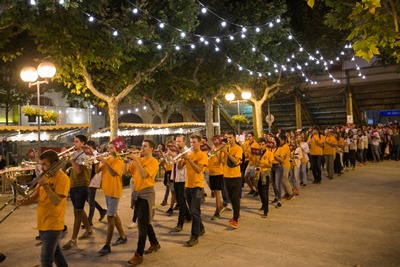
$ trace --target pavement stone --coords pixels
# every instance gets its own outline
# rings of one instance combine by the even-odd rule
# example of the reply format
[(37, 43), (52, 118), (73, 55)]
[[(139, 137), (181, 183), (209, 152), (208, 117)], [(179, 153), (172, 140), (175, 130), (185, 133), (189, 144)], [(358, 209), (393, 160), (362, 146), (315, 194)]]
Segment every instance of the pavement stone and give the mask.
[[(259, 198), (246, 196), (247, 188), (243, 192), (241, 215), (238, 229), (232, 230), (229, 226), (229, 220), (232, 216), (232, 212), (225, 211), (219, 220), (210, 220), (215, 210), (215, 199), (208, 197), (202, 207), (202, 217), (206, 232), (195, 247), (186, 247), (185, 243), (190, 237), (190, 222), (184, 225), (183, 231), (176, 233), (170, 232), (177, 222), (177, 210), (172, 217), (165, 213), (169, 206), (157, 206), (154, 225), (161, 247), (160, 251), (144, 256), (143, 266), (325, 266), (400, 266), (400, 162), (386, 161), (379, 163), (369, 163), (332, 180), (328, 180), (324, 171), (321, 185), (310, 184), (292, 201), (283, 201), (281, 209), (275, 209), (271, 204), (268, 218), (261, 218)], [(106, 221), (98, 222), (99, 215), (96, 210), (94, 221), (94, 236), (86, 240), (78, 240), (78, 248), (63, 252), (70, 266), (128, 266), (125, 262), (132, 257), (137, 243), (137, 228), (128, 229), (127, 225), (131, 223), (132, 211), (129, 207), (130, 203), (130, 188), (124, 188), (118, 212), (124, 225), (128, 239), (128, 243), (112, 248), (112, 253), (100, 258), (97, 252), (104, 245), (107, 226)], [(8, 257), (0, 266), (40, 266), (40, 247), (35, 239), (36, 205), (19, 208), (5, 221), (0, 225), (0, 251)], [(61, 245), (65, 244), (71, 235), (73, 219), (72, 203), (68, 200), (66, 220), (69, 232), (61, 241)], [(156, 187), (156, 204), (161, 203), (165, 189), (162, 182), (157, 182)], [(105, 208), (105, 200), (102, 191), (98, 189), (97, 200)], [(11, 197), (8, 193), (0, 196), (0, 206)], [(12, 209), (11, 205), (0, 211), (1, 218)], [(117, 239), (119, 234), (115, 231), (113, 241)], [(211, 192), (206, 188), (209, 197)]]

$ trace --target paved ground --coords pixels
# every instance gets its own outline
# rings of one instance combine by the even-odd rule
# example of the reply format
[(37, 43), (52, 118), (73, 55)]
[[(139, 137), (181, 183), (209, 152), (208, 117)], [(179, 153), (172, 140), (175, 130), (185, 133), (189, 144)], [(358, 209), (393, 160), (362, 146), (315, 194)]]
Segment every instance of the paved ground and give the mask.
[[(271, 208), (267, 219), (261, 218), (258, 210), (260, 204), (257, 198), (245, 196), (242, 200), (241, 218), (238, 230), (231, 230), (228, 226), (228, 221), (232, 216), (230, 212), (224, 212), (222, 218), (216, 221), (209, 220), (215, 210), (214, 199), (208, 197), (202, 208), (203, 219), (206, 229), (206, 233), (195, 247), (190, 248), (183, 246), (190, 236), (190, 225), (186, 225), (181, 233), (170, 233), (170, 229), (176, 225), (177, 213), (170, 217), (165, 214), (167, 207), (158, 206), (155, 219), (155, 228), (162, 250), (146, 256), (142, 266), (374, 266), (400, 266), (400, 162), (386, 161), (360, 167), (332, 180), (323, 179), (322, 185), (308, 185), (295, 200), (283, 202), (283, 207), (279, 209)], [(0, 266), (39, 266), (40, 248), (34, 238), (38, 234), (35, 230), (36, 206), (29, 206), (18, 210), (0, 225), (0, 251), (6, 254), (7, 258)], [(112, 253), (104, 257), (99, 257), (96, 252), (102, 247), (105, 240), (106, 223), (96, 221), (94, 226), (95, 232), (94, 237), (88, 240), (78, 242), (78, 249), (64, 252), (70, 266), (126, 266), (125, 262), (133, 255), (137, 240), (137, 229), (126, 229), (129, 243), (113, 248)], [(129, 209), (129, 189), (125, 188), (119, 213), (125, 225), (129, 224), (133, 212)], [(71, 202), (68, 201), (66, 224), (71, 228), (73, 219)], [(161, 202), (164, 191), (163, 183), (156, 183), (157, 203)], [(98, 199), (100, 203), (104, 203), (103, 192), (99, 191)], [(0, 218), (12, 208), (8, 207), (0, 212)], [(62, 245), (68, 241), (69, 234), (61, 241)], [(2, 195), (0, 199), (5, 200), (8, 196)]]

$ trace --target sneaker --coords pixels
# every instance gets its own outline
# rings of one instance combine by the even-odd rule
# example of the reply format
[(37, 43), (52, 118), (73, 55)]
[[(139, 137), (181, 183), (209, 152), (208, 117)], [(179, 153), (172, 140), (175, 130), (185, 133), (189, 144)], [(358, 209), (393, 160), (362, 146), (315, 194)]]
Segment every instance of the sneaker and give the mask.
[(224, 210), (225, 212), (226, 207), (223, 205), (219, 208), (219, 213), (221, 214)]
[(161, 201), (163, 202), (159, 205), (163, 206), (166, 206), (167, 205), (167, 201)]
[(165, 212), (170, 216), (174, 215), (173, 214), (173, 210), (174, 209), (170, 208)]
[(233, 219), (231, 219), (230, 224), (230, 225), (233, 229), (237, 229), (238, 225), (238, 222)]
[(198, 238), (191, 237), (190, 240), (189, 239), (186, 243), (187, 246), (192, 247), (197, 244), (198, 244)]
[(87, 230), (84, 234), (77, 238), (80, 240), (87, 239), (91, 237), (93, 233), (93, 231), (88, 232)]
[(132, 266), (136, 266), (142, 263), (143, 261), (143, 256), (139, 254), (136, 251), (134, 255), (129, 261), (127, 261), (128, 264)]
[(156, 252), (161, 248), (160, 244), (152, 244), (148, 249), (144, 251), (145, 254), (149, 254), (155, 252)]
[(267, 218), (268, 214), (269, 213), (263, 213), (261, 216), (261, 218)]
[(109, 253), (111, 253), (111, 249), (110, 246), (106, 245), (104, 245), (104, 247), (100, 250), (97, 252), (101, 255), (99, 256), (103, 256)]
[(0, 253), (0, 263), (4, 261), (6, 258), (6, 256), (2, 253)]
[(184, 226), (178, 225), (172, 229), (172, 232), (178, 232), (182, 231), (183, 227)]
[(252, 189), (249, 193), (246, 194), (248, 195), (252, 195), (256, 192)]
[(35, 239), (35, 240), (40, 241), (40, 236), (36, 236)]
[(107, 210), (102, 210), (100, 213), (99, 221), (102, 221), (106, 215), (107, 214)]
[(113, 243), (111, 244), (114, 246), (118, 246), (116, 245), (125, 244), (127, 241), (127, 237), (124, 238), (120, 237)]
[(273, 198), (275, 199), (271, 202), (273, 204), (278, 203), (278, 199), (277, 198)]
[(226, 207), (225, 205), (226, 210), (231, 211), (232, 211), (232, 205), (229, 203), (227, 203)]
[(200, 231), (199, 236), (203, 236), (206, 232), (204, 228)]
[(295, 198), (294, 194), (292, 195), (288, 195), (286, 198), (286, 200), (293, 200)]
[(282, 207), (281, 203), (279, 202), (278, 202), (275, 207), (275, 208), (279, 209), (278, 208)]
[(76, 243), (77, 242), (73, 240), (69, 240), (62, 248), (64, 249), (62, 250), (68, 250), (77, 246)]
[(253, 194), (254, 198), (255, 197), (259, 196), (259, 194), (256, 190)]
[(212, 217), (211, 218), (212, 220), (216, 220), (220, 218), (220, 212), (216, 211)]
[(179, 210), (179, 204), (176, 204), (174, 208), (172, 209), (175, 210)]
[[(85, 225), (82, 224), (81, 227), (81, 229), (86, 229)], [(92, 226), (93, 226), (92, 222), (89, 222), (89, 225)]]

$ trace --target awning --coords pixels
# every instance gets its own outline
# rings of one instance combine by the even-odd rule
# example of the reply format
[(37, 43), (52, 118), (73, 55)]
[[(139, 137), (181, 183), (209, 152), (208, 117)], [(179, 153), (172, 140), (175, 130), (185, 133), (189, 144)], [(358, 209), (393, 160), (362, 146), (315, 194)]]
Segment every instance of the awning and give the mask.
[[(178, 123), (156, 124), (132, 123), (118, 123), (118, 136), (132, 136), (155, 135), (166, 135), (183, 134), (187, 134), (197, 132), (206, 129), (206, 123), (198, 122), (182, 122)], [(110, 128), (106, 127), (90, 134), (92, 138), (109, 137), (110, 135)], [(218, 123), (214, 123), (214, 126), (218, 126)]]
[[(90, 126), (90, 124), (65, 124), (63, 125), (41, 125), (40, 128), (41, 135), (40, 136), (41, 141), (57, 140), (58, 138), (72, 134), (84, 129), (88, 129)], [(10, 126), (0, 126), (0, 135), (2, 141), (5, 137), (8, 141), (37, 141), (37, 126), (17, 126), (14, 125)]]

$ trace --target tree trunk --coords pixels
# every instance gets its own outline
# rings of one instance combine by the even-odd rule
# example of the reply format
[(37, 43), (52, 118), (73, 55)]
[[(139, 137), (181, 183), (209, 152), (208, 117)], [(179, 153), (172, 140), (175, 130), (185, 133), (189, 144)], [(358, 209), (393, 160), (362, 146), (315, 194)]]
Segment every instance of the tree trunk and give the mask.
[(254, 118), (253, 127), (256, 140), (257, 139), (261, 137), (262, 137), (263, 127), (262, 107), (262, 101), (256, 101), (258, 102), (253, 102), (254, 106)]
[(172, 115), (168, 112), (163, 112), (165, 113), (159, 113), (158, 116), (160, 117), (161, 123), (161, 124), (165, 124), (168, 123), (169, 116)]
[(213, 97), (209, 96), (204, 98), (205, 104), (205, 115), (206, 131), (206, 135), (209, 141), (214, 135), (213, 114)]
[(9, 104), (6, 100), (5, 107), (5, 113), (6, 125), (9, 125), (9, 116), (8, 112), (9, 114), (9, 108), (10, 110), (9, 105)]
[(111, 141), (118, 137), (118, 106), (119, 102), (114, 96), (109, 98), (111, 99), (108, 102), (107, 100), (109, 117), (110, 129), (110, 141)]

